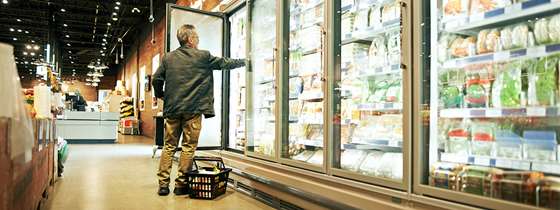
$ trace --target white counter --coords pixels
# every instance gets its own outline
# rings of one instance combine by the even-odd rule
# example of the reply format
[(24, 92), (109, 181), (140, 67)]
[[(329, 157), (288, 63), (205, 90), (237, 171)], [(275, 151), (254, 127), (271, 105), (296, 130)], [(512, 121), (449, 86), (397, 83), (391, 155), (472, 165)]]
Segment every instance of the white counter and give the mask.
[(63, 119), (57, 120), (57, 135), (72, 143), (114, 143), (117, 139), (117, 131), (119, 120), (119, 113), (109, 112), (85, 112), (65, 111)]

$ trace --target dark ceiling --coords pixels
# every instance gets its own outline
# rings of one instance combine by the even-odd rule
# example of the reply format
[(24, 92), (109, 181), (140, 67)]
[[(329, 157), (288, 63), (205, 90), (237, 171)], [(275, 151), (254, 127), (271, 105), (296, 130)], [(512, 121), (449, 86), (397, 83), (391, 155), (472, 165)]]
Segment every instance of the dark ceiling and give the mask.
[[(143, 27), (147, 25), (150, 12), (150, 0), (0, 0), (0, 42), (8, 43), (13, 45), (20, 76), (31, 78), (35, 77), (35, 66), (31, 64), (46, 59), (45, 49), (49, 39), (49, 34), (58, 41), (58, 49), (61, 55), (59, 64), (63, 78), (70, 79), (75, 71), (77, 77), (83, 77), (89, 70), (86, 66), (92, 61), (100, 61), (107, 64), (111, 68), (104, 73), (108, 75), (115, 75), (118, 67), (115, 63), (115, 53), (121, 53), (118, 39), (126, 34), (123, 39), (125, 56), (128, 50), (135, 40), (134, 36), (140, 32)], [(153, 0), (155, 10), (161, 10), (167, 1)]]

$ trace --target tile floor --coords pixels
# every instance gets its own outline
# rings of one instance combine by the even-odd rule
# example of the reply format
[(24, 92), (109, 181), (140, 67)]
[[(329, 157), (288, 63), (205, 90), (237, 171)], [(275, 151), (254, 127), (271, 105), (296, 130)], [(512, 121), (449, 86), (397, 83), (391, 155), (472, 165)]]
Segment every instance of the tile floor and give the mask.
[[(151, 139), (141, 137), (121, 136), (118, 144), (78, 145), (74, 144), (70, 145), (70, 151), (68, 160), (65, 165), (65, 170), (63, 178), (58, 180), (47, 204), (47, 209), (58, 210), (134, 210), (138, 209), (147, 210), (152, 209), (156, 210), (171, 209), (175, 210), (190, 209), (273, 209), (268, 206), (243, 194), (229, 189), (226, 194), (212, 201), (191, 199), (184, 196), (179, 197), (171, 194), (162, 198), (156, 194), (157, 186), (157, 179), (156, 174), (159, 158), (151, 158), (152, 148)], [(176, 164), (172, 174), (172, 180), (176, 172)]]

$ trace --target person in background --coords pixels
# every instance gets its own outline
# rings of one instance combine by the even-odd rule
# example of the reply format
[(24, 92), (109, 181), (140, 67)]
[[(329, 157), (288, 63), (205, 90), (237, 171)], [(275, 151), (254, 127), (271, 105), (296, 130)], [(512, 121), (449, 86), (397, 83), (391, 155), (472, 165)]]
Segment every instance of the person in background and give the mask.
[(153, 77), (152, 82), (155, 96), (164, 100), (163, 116), (165, 120), (165, 132), (164, 143), (158, 173), (159, 184), (158, 195), (163, 196), (169, 194), (170, 174), (172, 163), (172, 158), (178, 145), (180, 135), (183, 135), (182, 148), (174, 191), (175, 195), (185, 195), (189, 194), (186, 177), (192, 166), (192, 162), (201, 129), (202, 116), (208, 118), (215, 117), (213, 91), (213, 70), (235, 69), (245, 65), (245, 59), (234, 59), (215, 57), (205, 50), (198, 50), (199, 38), (194, 25), (182, 25), (177, 31), (177, 38), (181, 46), (163, 57), (162, 62)]

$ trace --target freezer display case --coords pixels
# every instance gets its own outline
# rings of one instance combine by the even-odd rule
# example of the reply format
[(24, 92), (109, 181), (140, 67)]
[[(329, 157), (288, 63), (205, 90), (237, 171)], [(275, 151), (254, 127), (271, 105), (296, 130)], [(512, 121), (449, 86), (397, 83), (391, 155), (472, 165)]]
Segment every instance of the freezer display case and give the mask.
[(250, 69), (247, 73), (248, 89), (247, 94), (249, 105), (248, 103), (247, 127), (248, 131), (247, 136), (247, 150), (249, 155), (255, 155), (260, 157), (269, 158), (275, 157), (276, 151), (275, 147), (276, 103), (276, 75), (275, 71), (276, 41), (276, 1), (272, 0), (255, 0), (249, 2), (250, 33), (251, 61)]
[(340, 65), (335, 77), (334, 91), (337, 96), (335, 100), (335, 147), (333, 167), (345, 175), (362, 180), (384, 180), (396, 185), (403, 183), (404, 166), (403, 147), (404, 122), (403, 115), (403, 70), (401, 66), (403, 53), (401, 49), (402, 35), (402, 21), (400, 1), (394, 0), (379, 1), (375, 0), (361, 0), (357, 1), (341, 1), (339, 17), (340, 43), (337, 47), (339, 51)]
[(423, 2), (424, 24), (423, 43), (432, 43), (425, 46), (421, 57), (425, 61), (420, 80), (422, 97), (418, 106), (425, 113), (421, 133), (421, 143), (418, 147), (421, 161), (421, 182), (425, 187), (423, 193), (465, 202), (469, 204), (492, 209), (524, 209), (536, 207), (560, 209), (560, 161), (559, 157), (560, 111), (559, 77), (560, 57), (560, 2), (552, 0), (441, 0)]
[[(228, 148), (239, 151), (244, 151), (246, 143), (245, 123), (246, 107), (246, 74), (245, 67), (229, 71), (229, 82), (230, 86), (229, 91), (229, 131)], [(235, 58), (246, 58), (246, 41), (247, 15), (246, 7), (242, 7), (229, 16), (230, 34), (230, 57)]]
[(323, 165), (324, 127), (323, 113), (324, 101), (324, 70), (323, 66), (324, 50), (324, 11), (325, 5), (323, 0), (310, 0), (306, 1), (296, 0), (292, 0), (288, 2), (289, 7), (289, 30), (288, 34), (289, 38), (288, 83), (288, 97), (283, 100), (288, 100), (288, 120), (284, 124), (288, 129), (288, 138), (282, 141), (282, 146), (283, 150), (282, 158), (318, 165)]

